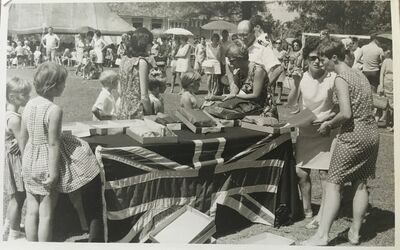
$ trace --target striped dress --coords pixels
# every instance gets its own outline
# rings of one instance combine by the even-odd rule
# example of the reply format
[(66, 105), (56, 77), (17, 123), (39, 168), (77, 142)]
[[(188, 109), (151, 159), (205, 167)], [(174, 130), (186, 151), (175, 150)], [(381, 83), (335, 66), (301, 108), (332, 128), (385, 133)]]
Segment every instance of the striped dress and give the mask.
[(7, 194), (11, 195), (17, 192), (25, 192), (22, 176), (21, 159), (21, 153), (18, 147), (18, 145), (13, 133), (8, 127), (8, 123), (10, 119), (14, 117), (20, 119), (20, 114), (10, 111), (6, 111), (5, 116), (6, 125), (5, 132), (5, 150), (4, 181), (4, 189)]
[[(30, 100), (26, 106), (23, 113), (23, 119), (26, 123), (29, 136), (23, 155), (22, 166), (24, 182), (27, 192), (39, 195), (48, 195), (50, 191), (49, 187), (45, 187), (42, 183), (48, 177), (49, 171), (49, 156), (48, 127), (49, 115), (55, 104), (40, 96)], [(60, 151), (59, 178), (57, 186), (57, 190), (62, 193), (69, 193), (78, 189), (88, 183), (99, 174), (99, 168), (96, 159), (89, 146), (85, 141), (71, 135), (66, 135), (62, 134), (60, 142)]]

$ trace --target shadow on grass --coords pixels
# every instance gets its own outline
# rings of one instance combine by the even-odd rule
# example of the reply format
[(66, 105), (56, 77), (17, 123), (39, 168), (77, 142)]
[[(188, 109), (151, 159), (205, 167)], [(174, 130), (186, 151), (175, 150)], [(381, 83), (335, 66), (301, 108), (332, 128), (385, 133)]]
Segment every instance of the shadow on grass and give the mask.
[[(366, 217), (366, 222), (362, 226), (360, 234), (361, 236), (360, 242), (367, 242), (375, 238), (378, 233), (385, 232), (390, 229), (394, 228), (395, 224), (395, 217), (393, 212), (385, 210), (375, 207), (368, 209), (368, 214)], [(337, 245), (342, 243), (346, 243), (348, 240), (341, 236), (342, 234), (347, 235), (348, 228), (343, 231), (339, 233), (336, 237), (329, 242), (329, 245)]]

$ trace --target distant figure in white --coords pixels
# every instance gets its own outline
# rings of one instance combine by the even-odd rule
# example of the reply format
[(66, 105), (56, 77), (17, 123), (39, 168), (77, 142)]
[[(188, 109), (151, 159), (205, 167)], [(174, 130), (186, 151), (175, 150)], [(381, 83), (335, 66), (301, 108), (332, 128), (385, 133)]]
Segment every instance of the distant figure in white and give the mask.
[(53, 33), (53, 28), (51, 27), (48, 28), (48, 33), (43, 37), (41, 41), (42, 45), (46, 48), (46, 54), (47, 60), (54, 62), (55, 62), (55, 53), (57, 49), (58, 49), (60, 44), (60, 40), (58, 36), (57, 35)]

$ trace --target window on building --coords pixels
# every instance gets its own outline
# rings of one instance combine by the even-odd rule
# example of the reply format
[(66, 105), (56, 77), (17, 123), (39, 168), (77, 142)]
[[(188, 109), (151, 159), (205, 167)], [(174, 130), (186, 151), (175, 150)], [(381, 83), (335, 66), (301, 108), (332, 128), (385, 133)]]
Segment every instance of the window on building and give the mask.
[(144, 27), (143, 26), (143, 18), (132, 18), (132, 26), (136, 28)]
[(161, 29), (163, 24), (163, 19), (152, 19), (151, 29)]

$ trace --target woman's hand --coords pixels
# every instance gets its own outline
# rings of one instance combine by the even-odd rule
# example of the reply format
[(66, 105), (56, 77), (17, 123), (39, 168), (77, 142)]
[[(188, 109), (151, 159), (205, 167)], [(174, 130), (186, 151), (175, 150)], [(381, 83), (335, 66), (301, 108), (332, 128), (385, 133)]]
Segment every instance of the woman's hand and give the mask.
[(320, 135), (325, 136), (329, 136), (331, 128), (330, 123), (326, 121), (322, 123), (317, 131), (318, 131)]
[(221, 101), (226, 101), (230, 99), (232, 99), (238, 95), (235, 94), (229, 94)]

